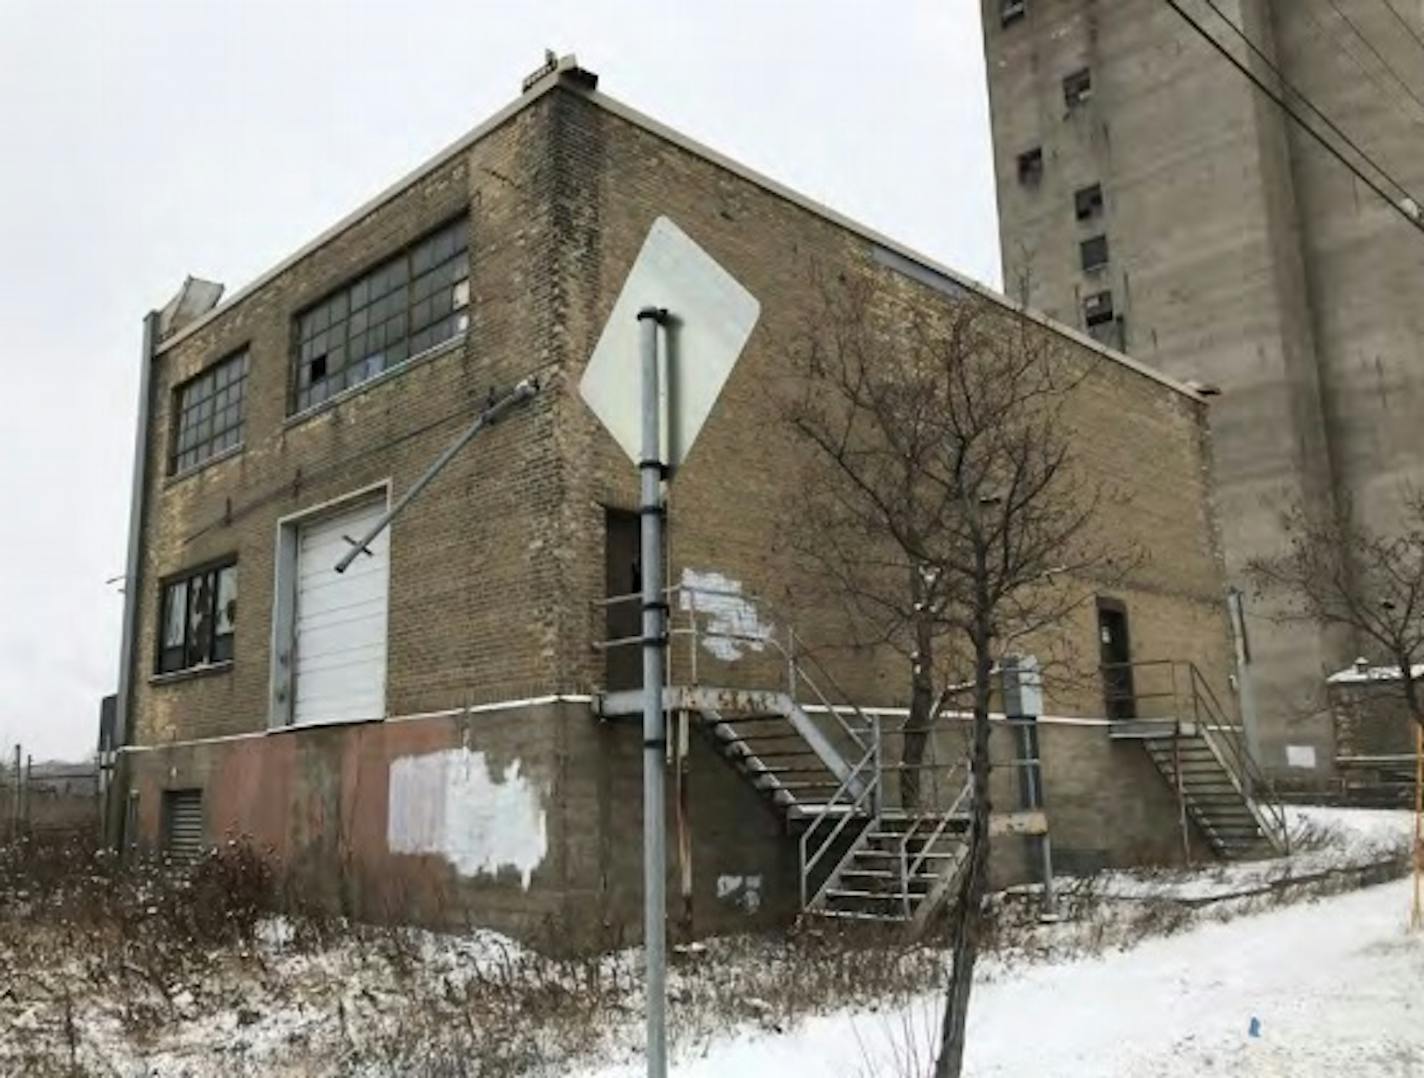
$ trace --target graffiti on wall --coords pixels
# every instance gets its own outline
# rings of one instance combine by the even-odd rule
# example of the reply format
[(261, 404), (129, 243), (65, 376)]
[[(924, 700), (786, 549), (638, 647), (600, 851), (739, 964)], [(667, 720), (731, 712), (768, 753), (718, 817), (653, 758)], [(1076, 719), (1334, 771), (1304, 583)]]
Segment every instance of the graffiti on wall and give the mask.
[(432, 854), (444, 857), (461, 876), (498, 875), (506, 866), (515, 869), (527, 891), (534, 871), (544, 860), (548, 847), (543, 794), (534, 781), (520, 773), (521, 761), (513, 760), (498, 778), (488, 769), (484, 753), (456, 748), (397, 758), (390, 766), (387, 838), (389, 851), (404, 854)]

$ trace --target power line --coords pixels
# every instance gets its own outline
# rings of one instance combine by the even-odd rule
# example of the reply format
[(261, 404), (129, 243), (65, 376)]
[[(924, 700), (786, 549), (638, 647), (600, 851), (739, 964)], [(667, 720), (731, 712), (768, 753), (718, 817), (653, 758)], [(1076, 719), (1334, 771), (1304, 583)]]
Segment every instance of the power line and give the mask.
[(1397, 91), (1382, 82), (1377, 71), (1366, 65), (1353, 48), (1347, 48), (1344, 41), (1325, 27), (1310, 5), (1309, 0), (1299, 0), (1298, 10), (1309, 20), (1317, 36), (1351, 62), (1361, 74), (1371, 82), (1384, 98), (1406, 122), (1424, 131), (1424, 122), (1409, 109)]
[(1314, 139), (1414, 228), (1424, 231), (1424, 226), (1415, 216), (1419, 204), (1415, 201), (1416, 211), (1412, 213), (1396, 201), (1373, 180), (1358, 168), (1335, 146), (1327, 140), (1290, 107), (1289, 103), (1233, 55), (1175, 0), (1163, 0), (1199, 35)]
[(1404, 29), (1423, 50), (1424, 48), (1424, 39), (1402, 15), (1390, 0), (1380, 0), (1383, 4)]
[(1238, 25), (1225, 14), (1214, 0), (1202, 0), (1242, 40), (1255, 56), (1259, 58), (1276, 77), (1282, 86), (1293, 94), (1313, 113), (1328, 126), (1331, 131), (1387, 181), (1404, 197), (1414, 200), (1409, 191), (1365, 151), (1327, 115), (1316, 106), (1305, 93), (1287, 79), (1270, 57), (1265, 54)]
[(1424, 101), (1404, 81), (1394, 68), (1363, 33), (1356, 24), (1339, 6), (1336, 0), (1327, 0), (1328, 4), (1349, 27), (1354, 34), (1369, 50), (1384, 68), (1390, 73), (1413, 101), (1424, 111)]

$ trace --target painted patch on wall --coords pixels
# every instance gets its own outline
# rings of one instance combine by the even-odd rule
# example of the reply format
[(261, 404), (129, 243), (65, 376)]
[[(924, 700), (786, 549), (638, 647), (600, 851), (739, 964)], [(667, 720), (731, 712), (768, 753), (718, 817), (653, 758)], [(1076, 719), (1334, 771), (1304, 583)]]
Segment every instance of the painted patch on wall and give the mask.
[(741, 582), (717, 572), (684, 568), (681, 578), (680, 609), (702, 615), (698, 627), (703, 634), (700, 638), (703, 648), (717, 658), (729, 662), (740, 659), (746, 650), (761, 652), (765, 647), (764, 641), (773, 633), (774, 625), (762, 621), (758, 608), (750, 599), (743, 596)]
[(762, 877), (758, 875), (720, 875), (717, 880), (716, 891), (718, 899), (736, 906), (753, 915), (760, 909), (762, 902)]
[(444, 857), (461, 876), (496, 875), (507, 866), (519, 873), (523, 887), (528, 890), (534, 870), (545, 860), (548, 844), (542, 792), (531, 779), (520, 774), (520, 760), (511, 761), (500, 778), (491, 774), (483, 753), (457, 748), (395, 759), (390, 766), (387, 841), (390, 852), (405, 854), (435, 854)]

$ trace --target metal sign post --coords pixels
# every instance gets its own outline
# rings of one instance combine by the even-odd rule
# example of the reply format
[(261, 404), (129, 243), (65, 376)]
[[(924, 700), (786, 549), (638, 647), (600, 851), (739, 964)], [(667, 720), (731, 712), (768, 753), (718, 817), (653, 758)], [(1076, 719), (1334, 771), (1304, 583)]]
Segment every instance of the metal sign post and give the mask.
[(641, 564), (643, 688), (644, 863), (647, 1057), (649, 1075), (661, 1078), (666, 1072), (665, 1006), (666, 926), (666, 835), (663, 815), (665, 779), (663, 765), (667, 741), (662, 695), (666, 643), (665, 626), (666, 602), (662, 590), (663, 512), (662, 484), (666, 467), (662, 459), (657, 343), (659, 326), (666, 321), (667, 311), (652, 307), (639, 310), (641, 365)]
[[(664, 481), (670, 481), (716, 401), (759, 316), (760, 304), (740, 283), (665, 216), (655, 221), (632, 267), (580, 381), (580, 395), (640, 470), (641, 482), (642, 647), (643, 651), (644, 873), (647, 1048), (647, 1073), (652, 1078), (666, 1076), (666, 883), (665, 774), (667, 728), (664, 704), (667, 605), (663, 591)], [(675, 315), (676, 349), (668, 348), (667, 384), (659, 386), (659, 329), (673, 330)], [(627, 388), (635, 377), (641, 383), (637, 409)]]

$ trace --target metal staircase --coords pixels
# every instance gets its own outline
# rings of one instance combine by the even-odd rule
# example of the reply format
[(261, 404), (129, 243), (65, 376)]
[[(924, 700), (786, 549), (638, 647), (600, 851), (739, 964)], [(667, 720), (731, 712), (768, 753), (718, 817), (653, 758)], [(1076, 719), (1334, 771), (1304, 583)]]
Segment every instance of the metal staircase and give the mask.
[[(1118, 664), (1107, 684), (1128, 686), (1131, 702), (1119, 697), (1116, 712), (1129, 711), (1131, 716), (1113, 722), (1113, 740), (1140, 740), (1155, 766), (1176, 795), (1182, 820), (1184, 848), (1189, 852), (1187, 820), (1191, 821), (1216, 853), (1228, 859), (1243, 859), (1288, 852), (1289, 835), (1285, 814), (1271, 784), (1250, 753), (1241, 727), (1231, 721), (1195, 664), (1165, 661)], [(1145, 692), (1132, 688), (1144, 680), (1148, 683)], [(1133, 675), (1125, 678), (1120, 671), (1129, 669)]]
[[(664, 691), (667, 709), (689, 713), (727, 761), (777, 810), (798, 842), (802, 910), (806, 915), (903, 925), (917, 932), (950, 897), (967, 856), (968, 772), (961, 761), (941, 766), (929, 742), (929, 762), (918, 765), (920, 794), (913, 808), (903, 805), (899, 786), (907, 767), (886, 762), (884, 747), (898, 732), (851, 703), (824, 668), (809, 656), (790, 627), (772, 616), (767, 604), (738, 592), (682, 586), (668, 589), (670, 639), (691, 645), (670, 666), (671, 685)], [(638, 692), (605, 693), (600, 703), (604, 714), (634, 714), (640, 707)], [(708, 686), (708, 676), (717, 679), (779, 683), (775, 690)], [(639, 637), (608, 640), (601, 648), (637, 645)], [(640, 601), (636, 595), (614, 597), (598, 605)], [(736, 652), (736, 672), (725, 657)], [(722, 651), (724, 662), (707, 656)]]

